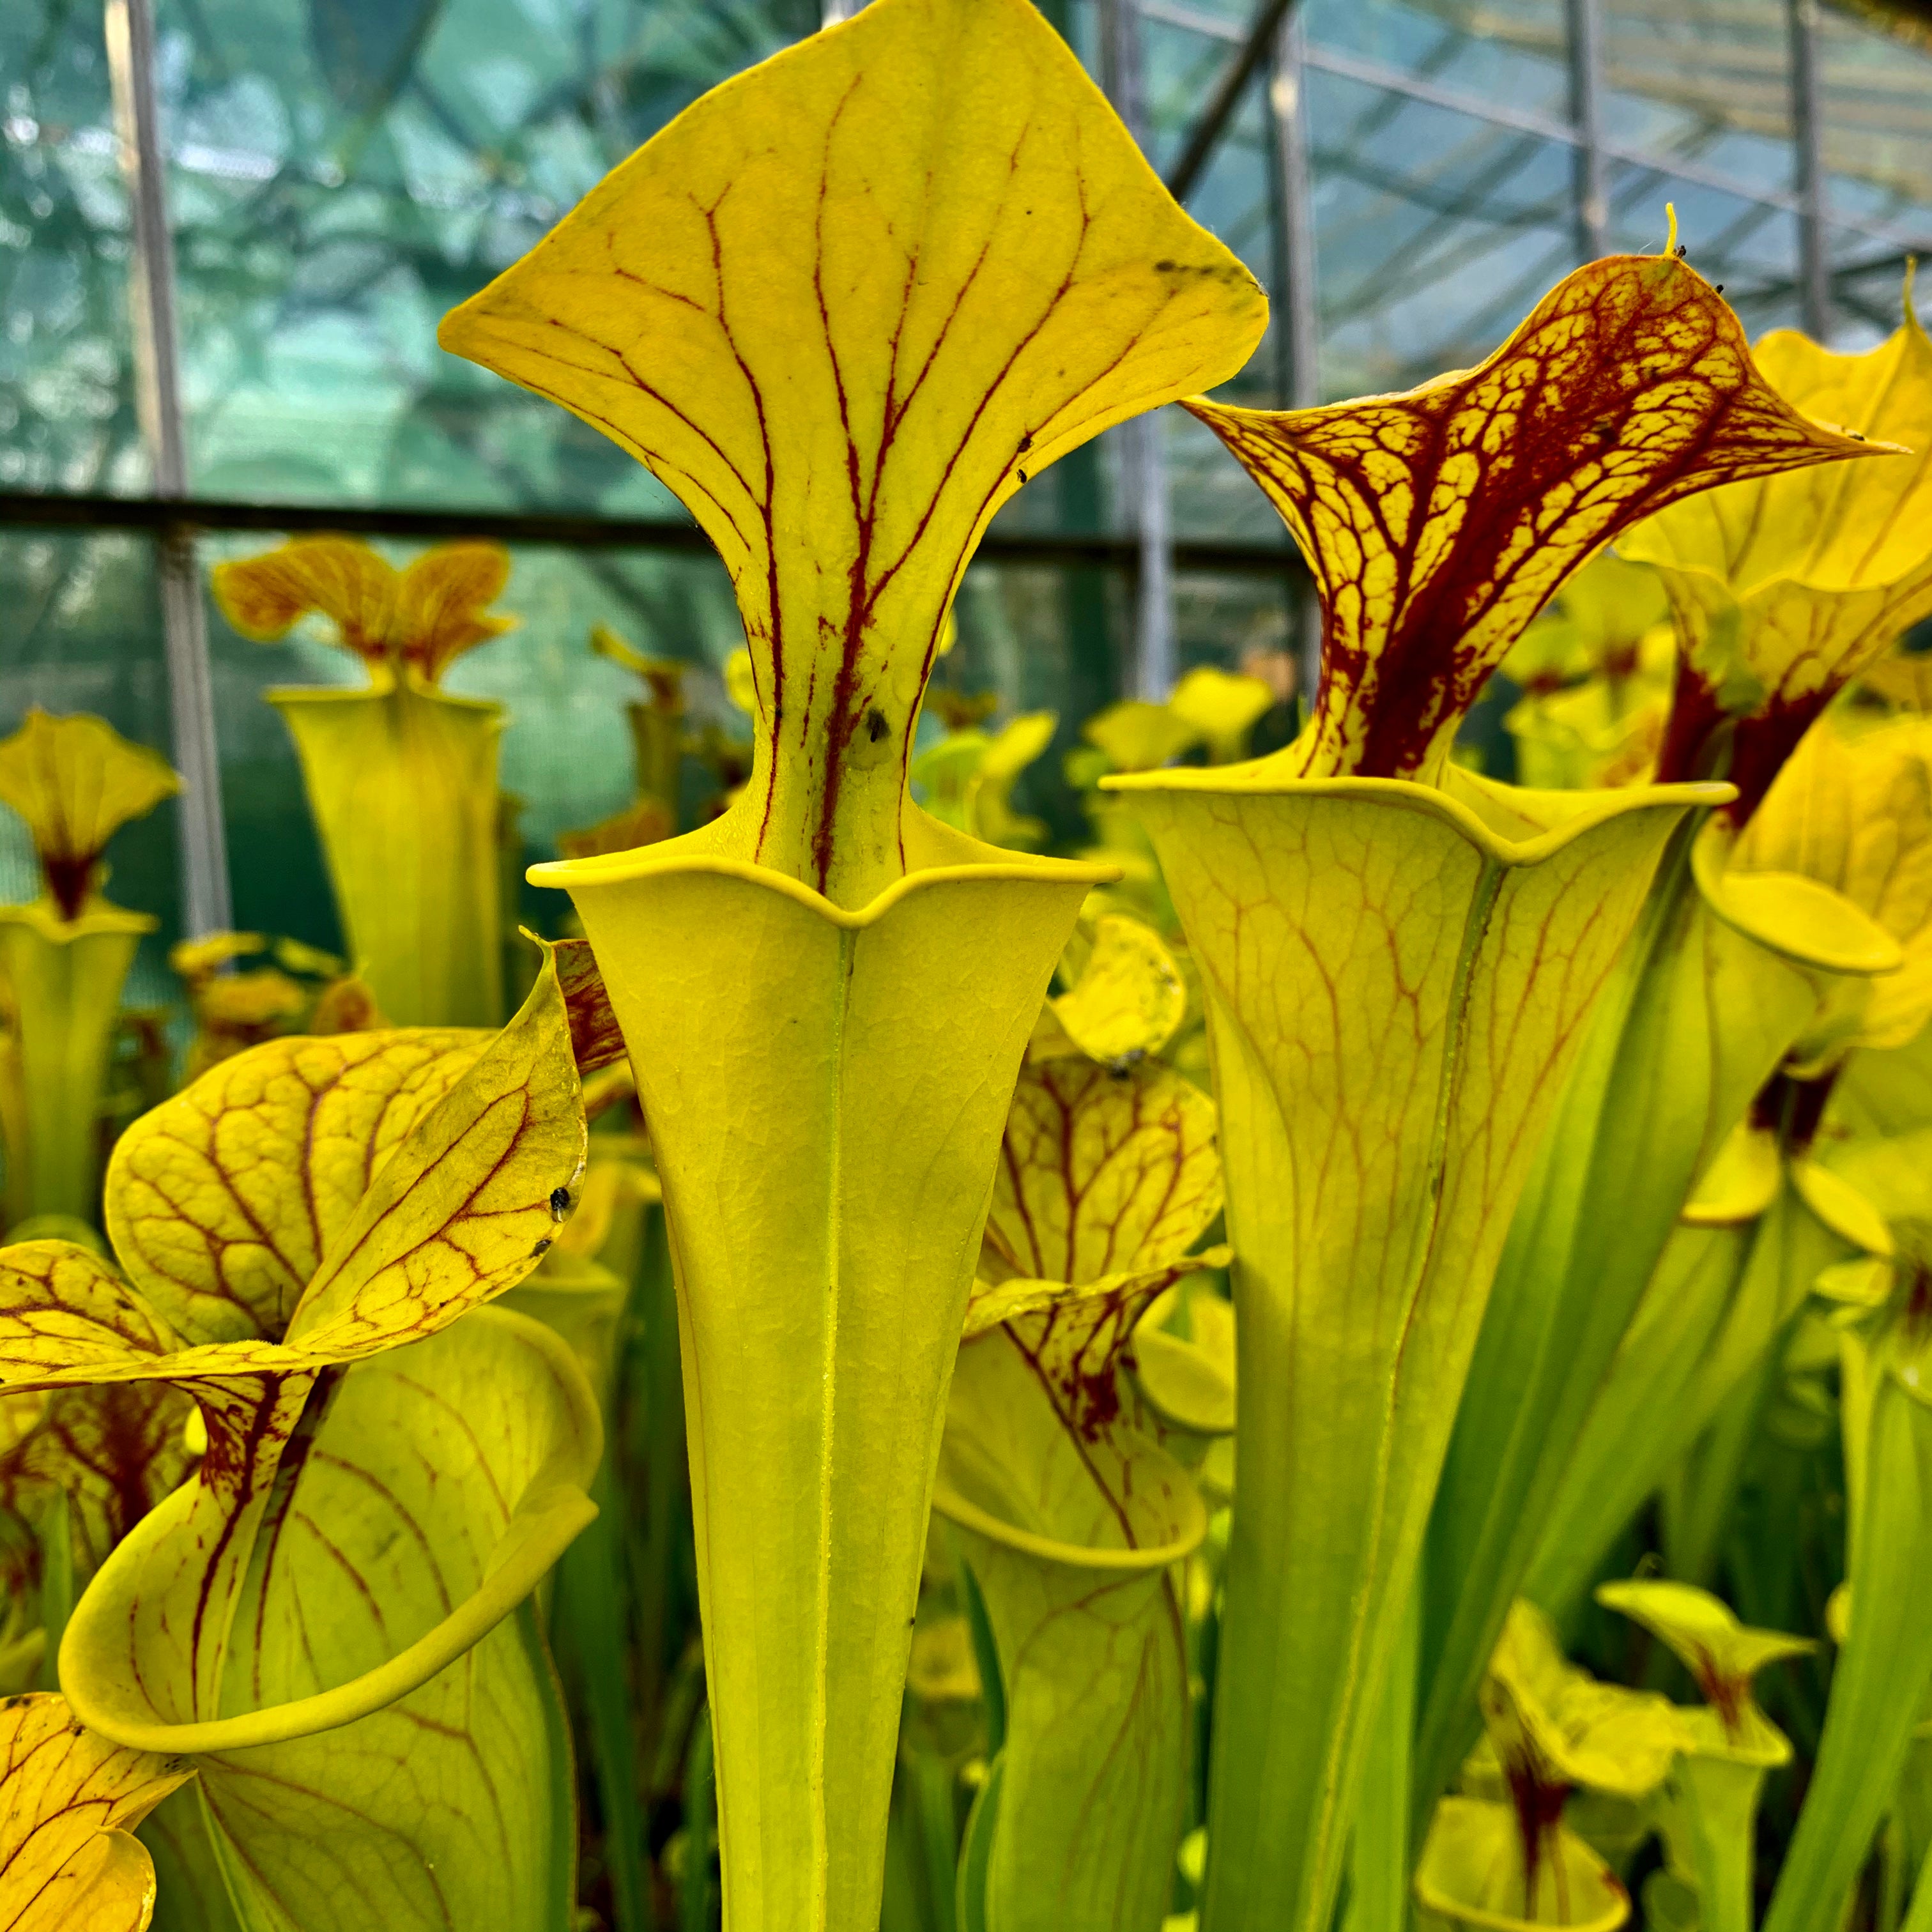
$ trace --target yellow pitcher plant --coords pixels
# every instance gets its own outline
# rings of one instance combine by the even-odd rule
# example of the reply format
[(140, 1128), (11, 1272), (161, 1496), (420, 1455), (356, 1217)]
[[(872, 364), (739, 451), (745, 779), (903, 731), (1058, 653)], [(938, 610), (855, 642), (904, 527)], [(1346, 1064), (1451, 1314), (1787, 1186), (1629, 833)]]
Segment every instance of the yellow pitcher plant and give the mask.
[(869, 1932), (878, 1916), (896, 1732), (940, 1426), (1010, 1096), (1048, 976), (1096, 868), (1004, 853), (944, 826), (909, 802), (907, 769), (922, 692), (963, 569), (994, 511), (1040, 470), (1112, 424), (1234, 373), (1264, 329), (1266, 302), (1245, 268), (1174, 203), (1064, 44), (1024, 0), (884, 0), (712, 92), (610, 175), (533, 251), (443, 322), (442, 344), (572, 410), (650, 466), (700, 521), (730, 570), (746, 632), (755, 715), (752, 776), (732, 806), (703, 830), (635, 853), (537, 868), (533, 880), (571, 891), (628, 1042), (658, 1171), (676, 1269), (726, 1916), (734, 1932)]
[(1666, 1643), (1693, 1675), (1706, 1702), (1679, 1714), (1684, 1732), (1664, 1796), (1664, 1830), (1672, 1866), (1696, 1896), (1703, 1932), (1751, 1932), (1755, 1917), (1755, 1831), (1760, 1792), (1768, 1771), (1790, 1761), (1791, 1742), (1763, 1712), (1753, 1695), (1752, 1680), (1758, 1670), (1816, 1649), (1811, 1640), (1745, 1627), (1722, 1601), (1699, 1588), (1660, 1579), (1600, 1586), (1598, 1601), (1631, 1618)]
[[(1748, 860), (1738, 849), (1786, 759), (1840, 691), (1932, 596), (1932, 527), (1924, 518), (1932, 376), (1922, 333), (1914, 322), (1866, 356), (1838, 356), (1788, 334), (1766, 338), (1763, 373), (1792, 406), (1841, 423), (1871, 460), (1756, 476), (1668, 507), (1618, 539), (1618, 552), (1658, 570), (1676, 614), (1678, 665), (1658, 769), (1662, 778), (1727, 775), (1741, 795), (1674, 849), (1546, 1136), (1499, 1264), (1432, 1524), (1416, 1802), (1425, 1808), (1467, 1747), (1469, 1702), (1510, 1597), (1526, 1588), (1558, 1600), (1544, 1565), (1556, 1542), (1545, 1522), (1558, 1487), (1582, 1488), (1573, 1452), (1610, 1380), (1647, 1294), (1664, 1292), (1659, 1275), (1692, 1264), (1676, 1224), (1750, 1108), (1778, 1118), (1797, 1095), (1764, 1090), (1792, 1054), (1827, 1051), (1828, 1034), (1868, 999), (1902, 964), (1898, 942), (1834, 881)], [(1706, 1287), (1721, 1299), (1734, 1274), (1709, 1254)], [(1802, 1269), (1784, 1277), (1802, 1298)]]
[(1462, 713), (1540, 606), (1597, 548), (1654, 510), (1714, 484), (1863, 452), (1863, 446), (1805, 421), (1756, 372), (1734, 317), (1695, 272), (1672, 254), (1601, 260), (1562, 282), (1481, 367), (1404, 394), (1279, 415), (1192, 403), (1276, 502), (1310, 562), (1324, 610), (1322, 682), (1306, 729), (1283, 751), (1249, 764), (1107, 778), (1145, 818), (1208, 994), (1209, 1033), (1222, 1126), (1240, 1340), (1239, 1489), (1220, 1658), (1204, 1931), (1325, 1932), (1336, 1900), (1372, 1712), (1390, 1662), (1498, 1255), (1556, 1095), (1678, 821), (1729, 794), (1670, 785), (1592, 794), (1514, 792), (1461, 772), (1448, 754)]
[(84, 714), (55, 718), (37, 708), (0, 747), (0, 798), (26, 822), (41, 869), (44, 892), (30, 904), (0, 908), (0, 994), (7, 1020), (0, 1046), (0, 1134), (6, 1142), (6, 1216), (10, 1223), (49, 1214), (92, 1220), (97, 1212), (103, 1090), (122, 993), (141, 937), (156, 928), (154, 918), (116, 905), (103, 896), (102, 854), (115, 832), (180, 790), (180, 779), (159, 754), (125, 740), (102, 719)]
[[(1002, 1150), (982, 1261), (949, 1406), (934, 1508), (950, 1523), (983, 1598), (1004, 1681), (1005, 1742), (976, 1808), (965, 1862), (976, 1912), (1011, 1932), (1074, 1926), (1135, 1932), (1162, 1917), (1186, 1815), (1189, 1743), (1188, 1647), (1177, 1576), (1207, 1528), (1206, 1504), (1135, 1387), (1141, 1320), (1184, 1274), (1226, 1264), (1226, 1249), (1190, 1254), (1222, 1206), (1213, 1103), (1181, 1076), (1153, 1058), (1110, 1066), (1057, 1046), (1064, 1035), (1050, 1022), (1037, 1043), (1047, 1054), (1022, 1072)], [(1216, 1373), (1188, 1341), (1160, 1336), (1156, 1390), (1193, 1391)]]
[(1682, 1715), (1662, 1697), (1598, 1682), (1565, 1659), (1547, 1619), (1530, 1602), (1514, 1603), (1484, 1680), (1482, 1720), (1501, 1795), (1449, 1796), (1439, 1804), (1418, 1868), (1414, 1892), (1423, 1932), (1514, 1932), (1533, 1926), (1568, 1926), (1584, 1932), (1614, 1932), (1629, 1918), (1630, 1900), (1621, 1882), (1592, 1846), (1563, 1821), (1565, 1802), (1580, 1788), (1629, 1799), (1644, 1798), (1660, 1784), (1690, 1738)]
[(173, 1842), (202, 1842), (248, 1924), (325, 1927), (350, 1898), (384, 1927), (485, 1929), (554, 1922), (570, 1900), (569, 1760), (542, 1638), (519, 1605), (593, 1511), (585, 1495), (601, 1449), (596, 1403), (570, 1350), (528, 1318), (479, 1306), (533, 1270), (577, 1197), (586, 1145), (570, 1018), (554, 968), (547, 964), (524, 1012), (500, 1035), (416, 1028), (269, 1042), (226, 1060), (122, 1136), (106, 1177), (107, 1222), (118, 1268), (75, 1244), (34, 1240), (0, 1250), (0, 1379), (22, 1391), (176, 1388), (198, 1405), (206, 1441), (196, 1473), (143, 1516), (93, 1576), (67, 1624), (58, 1657), (62, 1691), (88, 1730), (125, 1749), (187, 1760), (198, 1772), (199, 1816)]
[(402, 1025), (494, 1026), (503, 1016), (497, 760), (504, 712), (499, 704), (442, 692), (440, 680), (455, 658), (509, 629), (516, 620), (487, 612), (507, 583), (510, 559), (500, 545), (454, 544), (428, 551), (400, 572), (362, 542), (340, 536), (297, 538), (262, 556), (217, 566), (212, 588), (224, 615), (244, 637), (272, 642), (312, 612), (330, 621), (339, 642), (364, 664), (369, 682), (362, 688), (296, 688), (268, 692), (293, 736), (352, 964), (391, 1022)]

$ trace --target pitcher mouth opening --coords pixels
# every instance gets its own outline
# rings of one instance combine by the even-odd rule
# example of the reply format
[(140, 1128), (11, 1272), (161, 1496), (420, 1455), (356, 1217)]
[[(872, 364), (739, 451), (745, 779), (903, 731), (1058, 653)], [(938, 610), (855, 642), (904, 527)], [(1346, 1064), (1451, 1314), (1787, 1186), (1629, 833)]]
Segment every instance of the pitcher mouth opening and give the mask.
[[(1538, 791), (1495, 784), (1452, 768), (1442, 788), (1412, 780), (1341, 776), (1311, 778), (1276, 775), (1270, 758), (1230, 766), (1181, 766), (1104, 776), (1102, 789), (1122, 794), (1192, 795), (1208, 797), (1357, 800), (1434, 815), (1496, 862), (1508, 866), (1532, 865), (1559, 850), (1586, 831), (1632, 812), (1648, 809), (1712, 809), (1730, 802), (1736, 791), (1728, 782), (1705, 780), (1586, 791)], [(1549, 822), (1522, 837), (1494, 822), (1510, 815), (1534, 827), (1536, 810), (1549, 814)]]
[(843, 908), (814, 887), (772, 867), (715, 853), (692, 850), (680, 839), (634, 850), (582, 859), (547, 862), (530, 867), (524, 876), (531, 885), (568, 891), (626, 885), (656, 878), (702, 874), (736, 878), (793, 899), (838, 927), (856, 930), (875, 923), (901, 902), (917, 891), (949, 884), (1000, 884), (1098, 886), (1117, 883), (1124, 874), (1117, 865), (1034, 856), (990, 846), (980, 847), (988, 856), (984, 862), (935, 865), (909, 871), (857, 909)]

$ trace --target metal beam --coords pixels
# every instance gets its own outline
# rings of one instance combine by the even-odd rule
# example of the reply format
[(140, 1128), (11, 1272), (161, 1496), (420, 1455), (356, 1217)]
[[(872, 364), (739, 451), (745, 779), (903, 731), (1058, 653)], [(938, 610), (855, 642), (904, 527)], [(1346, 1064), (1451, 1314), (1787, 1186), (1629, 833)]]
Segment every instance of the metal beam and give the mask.
[(1576, 137), (1573, 164), (1576, 232), (1580, 259), (1591, 261), (1607, 253), (1610, 201), (1602, 105), (1603, 90), (1602, 38), (1599, 0), (1566, 0), (1567, 38), (1570, 86), (1570, 112)]
[(1244, 42), (1226, 64), (1206, 106), (1184, 143), (1179, 156), (1166, 177), (1167, 186), (1177, 200), (1184, 201), (1205, 168), (1250, 81), (1268, 58), (1279, 30), (1288, 15), (1295, 0), (1262, 0)]
[[(643, 518), (616, 519), (537, 512), (454, 511), (386, 506), (287, 505), (213, 499), (169, 500), (105, 495), (60, 495), (0, 491), (0, 527), (278, 533), (344, 532), (428, 542), (464, 538), (590, 550), (644, 550), (716, 556), (711, 542), (694, 524)], [(1141, 546), (1138, 536), (992, 532), (982, 539), (974, 562), (1014, 567), (1105, 568), (1132, 576), (1140, 568)], [(1240, 576), (1295, 576), (1300, 571), (1299, 556), (1288, 544), (1182, 542), (1172, 546), (1173, 568), (1178, 572)]]
[[(1269, 51), (1268, 99), (1275, 233), (1276, 367), (1277, 394), (1283, 409), (1308, 407), (1319, 401), (1319, 319), (1309, 138), (1306, 124), (1304, 34), (1300, 20), (1290, 15), (1280, 22)], [(1300, 691), (1311, 711), (1320, 682), (1322, 622), (1318, 602), (1305, 572), (1288, 590), (1290, 647), (1296, 660)]]
[(1829, 343), (1832, 326), (1828, 256), (1826, 238), (1827, 192), (1822, 141), (1822, 123), (1816, 32), (1816, 0), (1788, 0), (1792, 112), (1798, 208), (1800, 310), (1804, 328), (1816, 341)]
[[(178, 505), (187, 494), (187, 472), (181, 403), (172, 245), (154, 74), (154, 37), (150, 0), (106, 0), (104, 22), (122, 170), (128, 185), (132, 215), (133, 256), (130, 277), (138, 406), (152, 468), (154, 494), (164, 507)], [(192, 536), (178, 514), (155, 526), (158, 573), (170, 701), (172, 759), (184, 782), (176, 808), (182, 864), (183, 925), (190, 937), (230, 928), (232, 922), (204, 606)]]
[[(1124, 496), (1138, 546), (1134, 603), (1135, 643), (1131, 688), (1135, 696), (1156, 704), (1166, 699), (1175, 679), (1172, 543), (1169, 490), (1162, 445), (1163, 416), (1156, 410), (1130, 419), (1116, 432)], [(1100, 0), (1102, 83), (1115, 110), (1144, 153), (1150, 146), (1140, 40), (1140, 20), (1134, 0)]]

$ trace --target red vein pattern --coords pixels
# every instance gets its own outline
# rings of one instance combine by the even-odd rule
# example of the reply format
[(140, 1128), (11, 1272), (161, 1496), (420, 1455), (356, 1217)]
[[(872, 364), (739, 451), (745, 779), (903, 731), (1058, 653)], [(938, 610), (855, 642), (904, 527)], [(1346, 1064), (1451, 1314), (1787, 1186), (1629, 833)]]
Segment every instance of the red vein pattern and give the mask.
[(1757, 374), (1736, 318), (1703, 278), (1674, 257), (1613, 256), (1587, 265), (1558, 284), (1487, 362), (1405, 393), (1280, 414), (1188, 404), (1225, 442), (1276, 504), (1313, 569), (1325, 612), (1322, 681), (1311, 728), (1292, 754), (1299, 775), (1411, 778), (1428, 774), (1490, 672), (1551, 595), (1601, 545), (1670, 503), (1720, 484), (1876, 452), (1800, 416)]
[(572, 410), (648, 464), (705, 527), (734, 575), (752, 658), (760, 730), (750, 794), (734, 823), (734, 849), (837, 896), (879, 885), (905, 869), (899, 818), (916, 708), (958, 578), (993, 511), (1040, 468), (1112, 422), (1232, 374), (1262, 332), (1266, 303), (1245, 268), (1172, 202), (1062, 41), (1024, 0), (882, 0), (838, 31), (813, 37), (706, 96), (600, 184), (532, 254), (445, 320), (441, 341)]
[(1010, 1114), (986, 1231), (987, 1246), (1012, 1274), (1047, 1282), (1085, 1282), (1126, 1270), (1160, 1267), (1186, 1252), (1220, 1210), (1222, 1192), (1213, 1102), (1178, 1073), (1151, 1061), (1121, 1070), (1070, 1059), (1047, 1061), (1023, 1070)]

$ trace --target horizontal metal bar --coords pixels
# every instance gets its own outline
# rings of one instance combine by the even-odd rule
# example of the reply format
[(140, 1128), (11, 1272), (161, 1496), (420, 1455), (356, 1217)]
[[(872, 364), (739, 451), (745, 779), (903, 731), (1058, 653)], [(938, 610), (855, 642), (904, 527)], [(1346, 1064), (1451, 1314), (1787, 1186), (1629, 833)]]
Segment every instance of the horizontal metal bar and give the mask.
[[(516, 544), (602, 550), (634, 549), (715, 555), (710, 540), (695, 524), (660, 519), (616, 519), (539, 512), (448, 511), (391, 506), (292, 506), (208, 499), (178, 500), (0, 491), (0, 528), (136, 530), (166, 532), (256, 532), (291, 534), (330, 532), (429, 541), (476, 538)], [(1001, 565), (1104, 568), (1131, 574), (1138, 568), (1139, 538), (1135, 536), (992, 533), (982, 538), (975, 560)], [(1292, 545), (1182, 540), (1174, 544), (1174, 568), (1189, 573), (1301, 577), (1304, 566)]]

